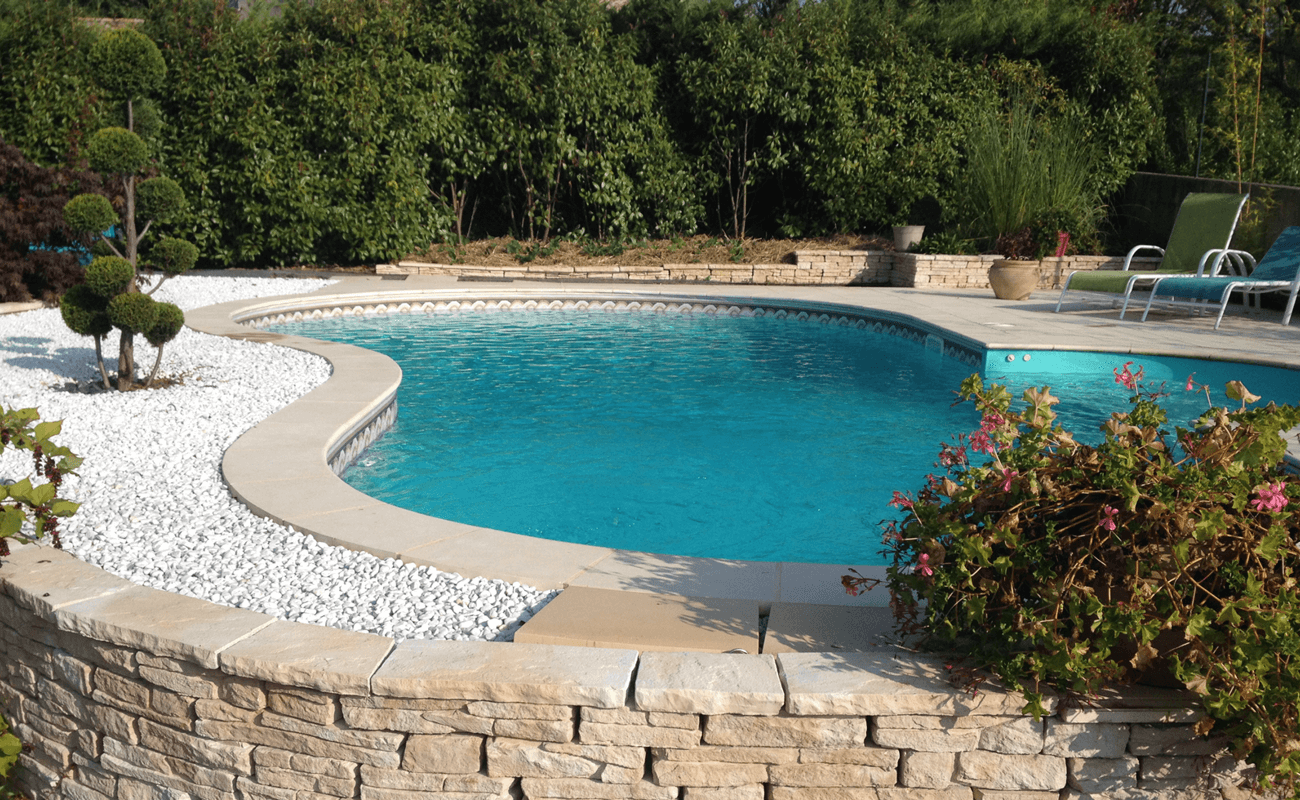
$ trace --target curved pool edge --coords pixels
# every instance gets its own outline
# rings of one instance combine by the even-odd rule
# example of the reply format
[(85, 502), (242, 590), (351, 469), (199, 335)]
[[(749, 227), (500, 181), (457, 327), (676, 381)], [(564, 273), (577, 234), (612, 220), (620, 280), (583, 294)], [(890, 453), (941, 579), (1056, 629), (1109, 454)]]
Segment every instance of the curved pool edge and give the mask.
[[(1006, 336), (1007, 320), (1059, 323), (1064, 327), (1078, 320), (1070, 316), (1025, 317), (1036, 309), (967, 293), (956, 295), (873, 288), (746, 287), (744, 292), (692, 286), (620, 287), (554, 284), (469, 286), (441, 281), (410, 281), (397, 288), (372, 278), (352, 278), (310, 294), (225, 303), (187, 313), (187, 325), (203, 332), (277, 344), (318, 354), (330, 361), (334, 372), (326, 382), (245, 433), (225, 454), (221, 471), (232, 492), (256, 512), (325, 542), (461, 574), (515, 581), (546, 590), (574, 586), (699, 597), (841, 605), (886, 605), (885, 596), (847, 598), (838, 582), (849, 566), (869, 575), (882, 575), (883, 567), (782, 562), (749, 562), (659, 555), (545, 540), (430, 517), (393, 506), (359, 492), (338, 478), (330, 464), (352, 439), (374, 435), (394, 400), (402, 372), (388, 357), (361, 348), (251, 328), (247, 323), (302, 312), (307, 318), (354, 312), (409, 313), (422, 303), (464, 301), (481, 309), (502, 300), (539, 301), (549, 298), (616, 304), (640, 300), (687, 303), (702, 307), (767, 305), (811, 311), (861, 312), (936, 332), (963, 348), (1097, 350), (1243, 361), (1300, 370), (1300, 343), (1281, 350), (1243, 350), (1236, 340), (1178, 336), (1161, 343), (1159, 325), (1145, 324), (1138, 346), (1122, 333), (1135, 325), (1120, 323), (1110, 335), (1056, 337), (1031, 330), (1014, 338)], [(1000, 322), (965, 319), (947, 307), (955, 299)], [(1292, 442), (1291, 458), (1300, 457), (1300, 448)]]
[[(393, 403), (402, 372), (389, 357), (353, 346), (249, 328), (243, 321), (280, 313), (385, 302), (399, 304), (418, 298), (515, 296), (521, 299), (557, 294), (552, 290), (454, 289), (340, 293), (329, 287), (316, 293), (219, 304), (187, 313), (187, 325), (198, 331), (290, 347), (322, 356), (330, 362), (333, 372), (327, 381), (243, 434), (224, 454), (221, 473), (232, 493), (257, 513), (331, 544), (473, 577), (515, 581), (542, 589), (559, 589), (577, 586), (679, 596), (773, 602), (886, 606), (885, 596), (847, 597), (839, 583), (848, 568), (883, 577), (883, 566), (742, 561), (653, 554), (553, 541), (479, 527), (407, 511), (364, 494), (342, 481), (330, 463), (360, 431), (363, 437)], [(587, 300), (625, 300), (636, 292), (585, 289), (577, 293)], [(656, 299), (703, 300), (698, 295), (655, 292)], [(787, 306), (822, 309), (827, 305), (790, 300)], [(899, 315), (899, 321), (923, 326), (924, 322)], [(712, 296), (708, 300), (732, 302), (743, 298)]]

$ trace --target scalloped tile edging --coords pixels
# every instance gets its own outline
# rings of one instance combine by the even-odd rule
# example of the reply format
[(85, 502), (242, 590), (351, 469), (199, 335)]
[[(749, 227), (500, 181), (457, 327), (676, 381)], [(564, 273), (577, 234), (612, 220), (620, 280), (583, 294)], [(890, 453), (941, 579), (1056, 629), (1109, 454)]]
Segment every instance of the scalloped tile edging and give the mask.
[(1217, 798), (1221, 792), (1198, 778), (1208, 766), (1230, 778), (1235, 761), (1222, 758), (1223, 743), (1191, 735), (1197, 713), (1183, 694), (1149, 689), (1102, 697), (1095, 708), (1056, 707), (1044, 721), (1018, 714), (1024, 699), (987, 683), (974, 695), (950, 685), (942, 660), (886, 649), (863, 653), (707, 654), (473, 642), (407, 641), (292, 622), (135, 586), (54, 549), (27, 545), (0, 565), (0, 702), (28, 749), (21, 757), (20, 783), (33, 800), (131, 800), (168, 797), (201, 800), (550, 800), (824, 800), (1083, 800), (1091, 796), (1174, 797), (1190, 791)]

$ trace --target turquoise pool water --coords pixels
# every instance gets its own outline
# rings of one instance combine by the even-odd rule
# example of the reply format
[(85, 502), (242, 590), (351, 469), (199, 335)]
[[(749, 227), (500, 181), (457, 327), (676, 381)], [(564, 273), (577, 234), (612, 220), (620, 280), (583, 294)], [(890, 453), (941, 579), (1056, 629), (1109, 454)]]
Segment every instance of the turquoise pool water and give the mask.
[[(881, 563), (879, 522), (895, 513), (887, 504), (895, 490), (915, 490), (933, 466), (940, 442), (978, 426), (969, 405), (952, 406), (954, 390), (975, 368), (903, 337), (789, 319), (549, 311), (330, 319), (276, 327), (284, 331), (364, 346), (395, 358), (403, 367), (398, 423), (343, 476), (357, 489), (404, 508), (469, 524), (558, 540), (677, 555), (846, 564)], [(1133, 359), (1145, 366), (1148, 376), (1170, 381), (1174, 412), (1194, 419), (1205, 399), (1181, 391), (1190, 371), (1202, 382), (1218, 382), (1239, 377), (1255, 392), (1287, 391), (1297, 400), (1297, 374), (1278, 370), (1104, 354), (1014, 354), (990, 352), (984, 372), (1016, 390), (1049, 382), (1063, 399), (1061, 415), (1086, 440), (1129, 393), (1114, 383), (1111, 369)]]

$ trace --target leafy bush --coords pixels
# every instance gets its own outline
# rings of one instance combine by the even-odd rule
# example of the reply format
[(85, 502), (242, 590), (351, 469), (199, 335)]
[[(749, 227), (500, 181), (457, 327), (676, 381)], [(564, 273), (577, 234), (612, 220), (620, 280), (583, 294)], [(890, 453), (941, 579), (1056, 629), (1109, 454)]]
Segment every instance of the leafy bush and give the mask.
[[(82, 461), (65, 447), (55, 444), (53, 438), (61, 432), (61, 422), (41, 422), (36, 409), (7, 410), (0, 406), (0, 454), (10, 447), (32, 452), (33, 474), (8, 485), (0, 485), (0, 557), (9, 555), (8, 539), (13, 538), (24, 543), (34, 541), (48, 535), (55, 547), (61, 547), (57, 520), (75, 513), (80, 505), (57, 496), (64, 476), (72, 474)], [(0, 754), (4, 754), (4, 744), (0, 741)]]
[[(1254, 404), (1260, 399), (1234, 380), (1225, 389), (1238, 408), (1210, 407), (1192, 429), (1168, 427), (1159, 392), (1148, 391), (1127, 364), (1115, 379), (1133, 392), (1131, 409), (1106, 421), (1100, 446), (1082, 445), (1054, 419), (1055, 398), (1047, 387), (1025, 391), (1023, 411), (1013, 411), (1007, 389), (970, 377), (960, 391), (983, 414), (980, 430), (940, 450), (946, 474), (929, 480), (917, 495), (895, 493), (894, 502), (907, 516), (887, 527), (888, 583), (903, 630), (926, 632), (941, 647), (966, 653), (974, 666), (988, 669), (1028, 697), (1027, 711), (1041, 715), (1044, 686), (1085, 699), (1107, 683), (1124, 683), (1166, 667), (1179, 683), (1198, 693), (1206, 714), (1196, 731), (1229, 736), (1236, 754), (1292, 788), (1300, 760), (1300, 592), (1294, 575), (1300, 534), (1300, 486), (1278, 466), (1286, 450), (1280, 434), (1300, 422), (1300, 407)], [(863, 580), (845, 576), (851, 591)], [(1188, 379), (1186, 389), (1210, 391)]]
[(75, 22), (73, 8), (60, 0), (0, 0), (0, 88), (0, 138), (17, 147), (34, 163), (47, 167), (63, 164), (81, 143), (87, 118), (93, 115), (92, 88), (89, 77), (88, 55), (96, 33), (89, 27)]
[(45, 168), (30, 162), (16, 146), (0, 140), (0, 237), (0, 302), (26, 301), (34, 297), (51, 302), (81, 278), (82, 272), (75, 243), (60, 213), (70, 193), (93, 190), (98, 184), (97, 176), (83, 171), (66, 168)]

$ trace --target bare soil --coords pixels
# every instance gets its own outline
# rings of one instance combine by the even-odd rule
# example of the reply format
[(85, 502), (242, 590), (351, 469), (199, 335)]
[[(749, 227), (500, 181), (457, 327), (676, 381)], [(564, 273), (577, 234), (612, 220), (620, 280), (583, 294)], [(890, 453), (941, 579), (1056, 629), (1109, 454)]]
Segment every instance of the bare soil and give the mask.
[(766, 239), (728, 240), (702, 235), (683, 238), (642, 240), (629, 243), (577, 242), (555, 240), (546, 245), (534, 242), (520, 242), (510, 238), (498, 238), (470, 242), (458, 247), (447, 244), (432, 245), (427, 251), (411, 254), (407, 259), (435, 263), (459, 263), (480, 266), (513, 266), (524, 263), (544, 265), (591, 266), (603, 265), (636, 266), (694, 263), (734, 263), (757, 264), (794, 263), (795, 250), (893, 250), (892, 240), (876, 236), (845, 234), (828, 237), (799, 239)]

